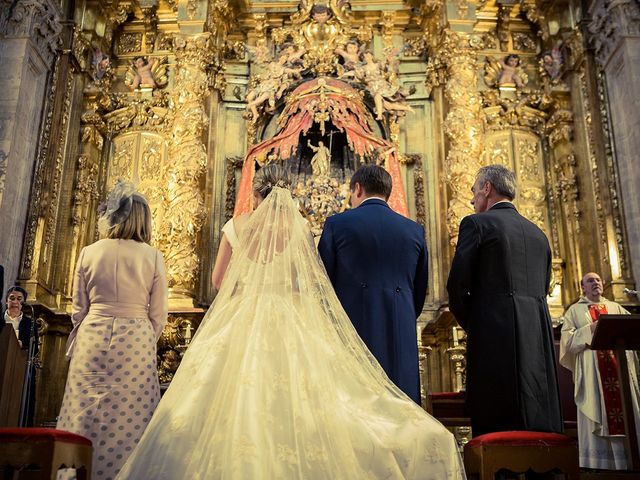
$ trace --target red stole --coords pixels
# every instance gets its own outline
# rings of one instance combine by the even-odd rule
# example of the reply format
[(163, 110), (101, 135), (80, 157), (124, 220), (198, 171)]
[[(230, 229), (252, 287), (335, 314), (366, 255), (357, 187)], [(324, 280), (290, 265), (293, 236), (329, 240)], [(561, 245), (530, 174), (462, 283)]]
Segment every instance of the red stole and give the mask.
[[(610, 350), (597, 350), (598, 368), (601, 381), (607, 420), (609, 435), (624, 435), (625, 433), (620, 385), (620, 380), (618, 375), (617, 362), (614, 352)], [(592, 321), (597, 321), (601, 314), (607, 314), (608, 312), (605, 304), (590, 304), (588, 308)]]

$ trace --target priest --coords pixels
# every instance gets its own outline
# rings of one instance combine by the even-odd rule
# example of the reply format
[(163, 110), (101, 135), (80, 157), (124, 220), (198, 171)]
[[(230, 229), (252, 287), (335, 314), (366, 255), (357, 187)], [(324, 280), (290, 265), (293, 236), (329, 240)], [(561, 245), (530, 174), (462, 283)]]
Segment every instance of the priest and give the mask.
[(636, 352), (627, 351), (630, 379), (619, 379), (614, 351), (596, 351), (588, 348), (600, 314), (630, 314), (622, 306), (603, 297), (603, 284), (599, 274), (591, 272), (583, 276), (581, 283), (583, 296), (565, 312), (561, 336), (560, 363), (572, 372), (574, 381), (574, 397), (577, 407), (580, 466), (584, 468), (615, 470), (626, 470), (627, 465), (624, 447), (625, 426), (622, 415), (622, 401), (620, 389), (620, 381), (630, 382), (636, 427), (640, 432), (640, 418), (638, 377)]

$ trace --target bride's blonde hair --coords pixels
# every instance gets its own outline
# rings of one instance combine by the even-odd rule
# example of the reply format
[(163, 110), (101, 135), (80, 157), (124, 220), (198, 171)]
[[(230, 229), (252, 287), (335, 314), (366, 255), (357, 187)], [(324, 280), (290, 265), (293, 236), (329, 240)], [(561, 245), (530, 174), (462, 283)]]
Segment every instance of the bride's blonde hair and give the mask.
[(277, 163), (271, 163), (264, 166), (256, 172), (253, 182), (253, 190), (260, 195), (264, 200), (274, 187), (278, 186), (278, 187), (290, 189), (292, 182), (291, 174), (286, 167)]

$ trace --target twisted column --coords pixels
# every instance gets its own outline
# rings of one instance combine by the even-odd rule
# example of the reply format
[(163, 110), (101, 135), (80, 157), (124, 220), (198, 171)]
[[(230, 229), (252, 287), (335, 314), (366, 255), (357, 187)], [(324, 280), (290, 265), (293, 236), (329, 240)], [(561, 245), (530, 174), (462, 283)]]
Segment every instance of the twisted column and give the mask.
[(202, 228), (205, 212), (203, 197), (199, 183), (207, 163), (207, 154), (203, 139), (203, 133), (208, 124), (203, 101), (208, 93), (208, 78), (207, 69), (213, 58), (213, 52), (210, 33), (205, 33), (192, 36), (179, 35), (174, 38), (174, 50), (176, 57), (175, 85), (171, 97), (171, 110), (172, 126), (169, 139), (168, 160), (164, 175), (165, 180), (164, 195), (164, 213), (159, 230), (160, 234), (160, 247), (165, 256), (171, 298), (174, 306), (182, 299), (188, 299), (185, 305), (194, 297), (199, 268), (199, 257), (196, 250), (198, 234)]
[(465, 216), (473, 212), (470, 203), (472, 197), (471, 190), (477, 170), (482, 166), (483, 140), (482, 101), (477, 91), (476, 60), (475, 53), (469, 41), (469, 35), (446, 29), (443, 34), (435, 55), (431, 62), (435, 66), (430, 73), (436, 80), (430, 80), (433, 86), (444, 82), (444, 94), (449, 108), (444, 123), (444, 131), (450, 144), (445, 162), (445, 179), (450, 189), (449, 204), (447, 212), (447, 227), (451, 246), (456, 244), (460, 221)]

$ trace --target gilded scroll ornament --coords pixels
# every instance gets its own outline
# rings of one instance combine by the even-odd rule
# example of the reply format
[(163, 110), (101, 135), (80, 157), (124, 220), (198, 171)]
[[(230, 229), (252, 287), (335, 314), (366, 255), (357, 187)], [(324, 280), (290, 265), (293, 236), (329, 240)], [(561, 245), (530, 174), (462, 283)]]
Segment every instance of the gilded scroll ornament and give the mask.
[(85, 155), (80, 155), (78, 159), (75, 187), (73, 196), (72, 219), (73, 226), (81, 226), (86, 224), (88, 215), (87, 204), (92, 200), (96, 200), (98, 196), (98, 165)]
[(134, 98), (114, 96), (116, 109), (104, 115), (104, 120), (106, 124), (108, 131), (111, 135), (116, 135), (124, 131), (128, 131), (137, 129), (158, 130), (165, 128), (165, 124), (168, 113), (168, 105), (169, 101), (167, 93), (161, 92), (154, 95), (150, 98), (132, 97)]
[(123, 33), (120, 37), (118, 43), (118, 52), (120, 55), (124, 55), (132, 53), (137, 53), (142, 51), (142, 47), (143, 33)]
[(305, 50), (304, 61), (303, 65), (317, 75), (324, 75), (335, 72), (337, 60), (335, 49), (344, 46), (350, 39), (357, 38), (360, 42), (371, 39), (372, 33), (371, 27), (367, 25), (356, 29), (351, 24), (351, 15), (349, 2), (342, 0), (331, 0), (324, 2), (309, 0), (302, 0), (298, 12), (291, 17), (292, 24), (274, 29), (272, 33), (273, 40), (277, 44), (283, 44), (289, 37), (297, 45)]
[(537, 48), (537, 42), (535, 38), (531, 34), (523, 32), (514, 32), (512, 35), (513, 48), (518, 51), (532, 52), (536, 52)]
[(577, 172), (577, 161), (572, 147), (573, 135), (573, 115), (570, 110), (558, 109), (552, 114), (547, 123), (545, 132), (554, 158), (553, 165), (555, 176), (554, 192), (561, 201), (567, 219), (572, 219), (572, 230), (577, 234), (581, 231), (580, 218), (582, 213), (579, 207), (579, 188)]
[(516, 127), (534, 132), (541, 132), (544, 128), (547, 117), (546, 111), (549, 107), (551, 103), (551, 99), (547, 96), (537, 91), (532, 91), (525, 94), (518, 93), (514, 98), (505, 98), (501, 96), (497, 90), (488, 90), (481, 93), (484, 107), (485, 121), (487, 128), (493, 130), (498, 130)]

